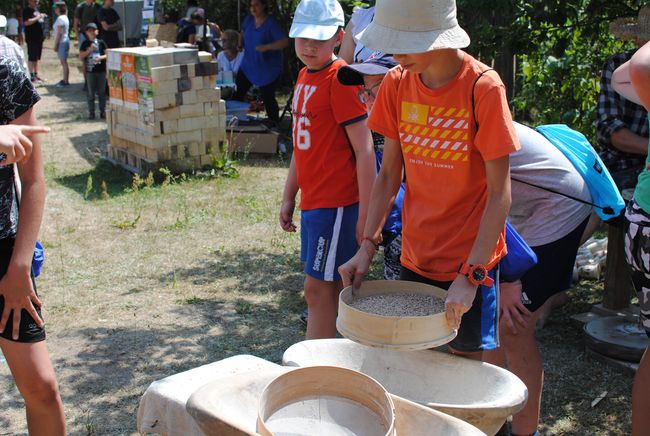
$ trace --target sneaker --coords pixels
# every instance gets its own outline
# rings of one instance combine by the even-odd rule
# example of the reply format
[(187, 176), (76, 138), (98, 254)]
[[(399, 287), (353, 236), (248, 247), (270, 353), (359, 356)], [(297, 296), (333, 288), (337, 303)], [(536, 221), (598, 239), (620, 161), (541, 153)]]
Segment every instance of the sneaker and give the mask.
[(62, 80), (55, 85), (56, 88), (61, 88), (70, 86), (69, 85), (69, 83)]
[(35, 79), (39, 82), (42, 83), (46, 83), (46, 80), (45, 80), (41, 78), (37, 75), (35, 75)]
[(94, 113), (91, 113), (90, 115), (89, 113), (88, 120), (95, 120), (95, 118), (96, 118)]

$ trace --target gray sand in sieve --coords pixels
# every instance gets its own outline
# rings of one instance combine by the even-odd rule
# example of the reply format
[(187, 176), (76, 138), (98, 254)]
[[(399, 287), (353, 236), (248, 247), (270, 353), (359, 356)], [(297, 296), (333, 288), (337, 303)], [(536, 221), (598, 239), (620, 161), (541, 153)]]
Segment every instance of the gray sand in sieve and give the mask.
[(371, 295), (353, 300), (350, 305), (356, 309), (368, 313), (385, 316), (426, 316), (440, 313), (445, 311), (444, 300), (431, 295), (419, 294), (406, 293), (402, 294), (391, 294)]

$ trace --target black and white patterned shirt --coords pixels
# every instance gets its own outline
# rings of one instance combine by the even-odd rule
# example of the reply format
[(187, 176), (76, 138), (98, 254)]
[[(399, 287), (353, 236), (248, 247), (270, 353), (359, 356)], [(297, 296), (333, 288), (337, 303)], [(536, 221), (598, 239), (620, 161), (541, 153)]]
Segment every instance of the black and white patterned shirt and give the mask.
[(611, 57), (606, 61), (601, 78), (598, 108), (597, 139), (602, 146), (601, 156), (608, 169), (613, 173), (630, 169), (636, 169), (640, 170), (645, 167), (645, 156), (622, 152), (614, 147), (611, 142), (611, 134), (623, 128), (627, 128), (637, 135), (648, 137), (648, 113), (644, 108), (624, 98), (613, 89), (612, 82), (612, 75), (619, 66), (630, 60), (635, 51), (628, 51)]
[[(18, 62), (11, 57), (0, 53), (0, 126), (9, 124), (33, 107), (40, 99), (31, 82)], [(14, 170), (13, 165), (0, 167), (0, 239), (15, 237), (18, 221), (18, 207), (14, 182)]]

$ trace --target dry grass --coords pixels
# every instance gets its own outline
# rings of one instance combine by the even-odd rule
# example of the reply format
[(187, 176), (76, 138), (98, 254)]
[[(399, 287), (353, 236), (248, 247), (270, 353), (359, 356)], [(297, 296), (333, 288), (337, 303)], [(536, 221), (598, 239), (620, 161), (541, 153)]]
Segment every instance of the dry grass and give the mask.
[[(299, 236), (282, 232), (275, 221), (287, 163), (276, 158), (242, 162), (240, 179), (189, 180), (166, 186), (156, 185), (129, 192), (131, 176), (98, 160), (107, 140), (103, 123), (84, 121), (85, 105), (78, 74), (73, 67), (72, 89), (58, 90), (49, 85), (41, 89), (40, 118), (54, 129), (44, 143), (49, 192), (41, 239), (45, 243), (47, 259), (39, 286), (45, 304), (49, 346), (60, 382), (71, 434), (128, 434), (134, 431), (138, 400), (150, 382), (190, 368), (238, 354), (250, 353), (277, 362), (286, 347), (304, 337), (297, 315), (303, 308), (301, 267), (298, 260)], [(548, 328), (539, 334), (546, 357), (547, 379), (543, 421), (546, 434), (628, 434), (631, 377), (611, 370), (585, 357), (579, 326), (569, 322), (569, 315), (585, 310), (600, 290), (588, 284), (576, 293), (581, 303), (573, 304), (556, 314)], [(22, 404), (5, 365), (0, 365), (0, 433), (19, 434), (26, 432)], [(42, 73), (52, 84), (59, 80), (59, 69), (52, 51), (47, 51)], [(605, 389), (610, 393), (594, 410), (589, 402)]]

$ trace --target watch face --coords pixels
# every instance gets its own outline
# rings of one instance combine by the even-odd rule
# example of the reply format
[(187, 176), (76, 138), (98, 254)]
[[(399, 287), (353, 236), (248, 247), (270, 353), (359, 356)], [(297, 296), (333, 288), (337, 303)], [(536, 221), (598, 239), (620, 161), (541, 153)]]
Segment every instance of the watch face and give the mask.
[(472, 271), (472, 278), (477, 282), (481, 282), (485, 279), (486, 275), (486, 270), (482, 268), (478, 267)]

